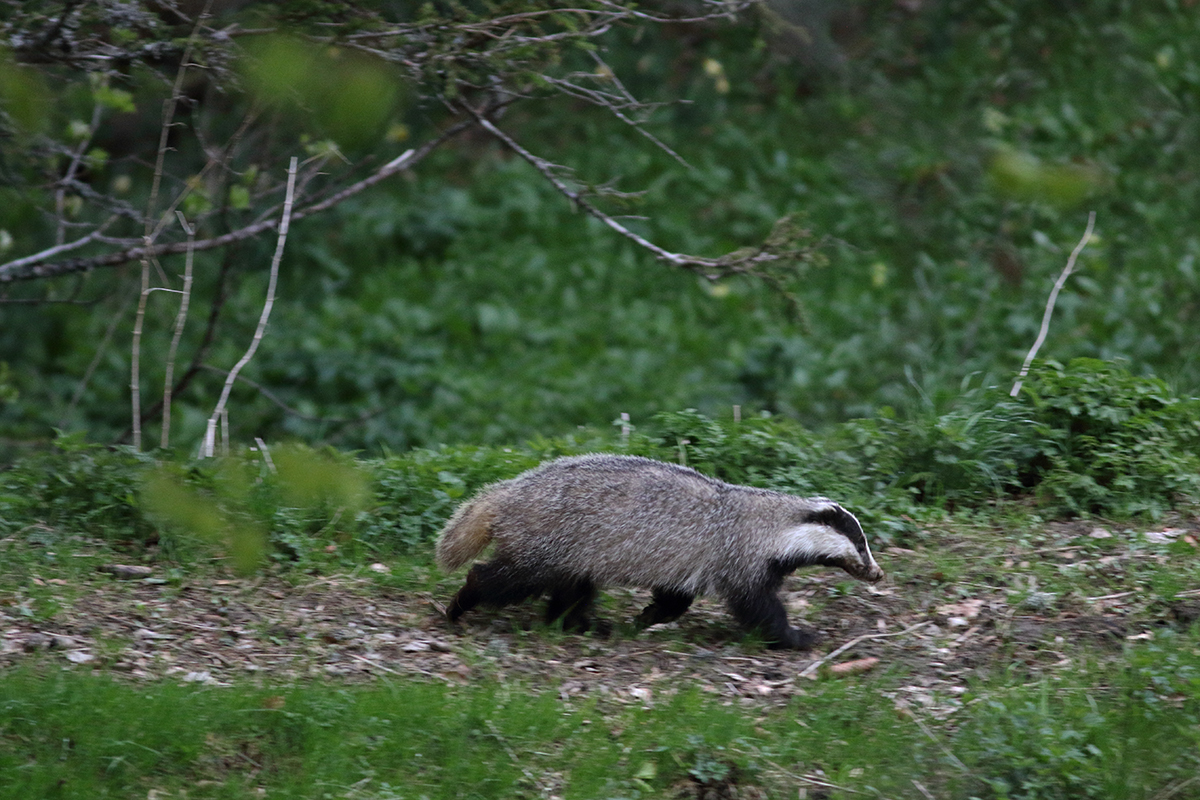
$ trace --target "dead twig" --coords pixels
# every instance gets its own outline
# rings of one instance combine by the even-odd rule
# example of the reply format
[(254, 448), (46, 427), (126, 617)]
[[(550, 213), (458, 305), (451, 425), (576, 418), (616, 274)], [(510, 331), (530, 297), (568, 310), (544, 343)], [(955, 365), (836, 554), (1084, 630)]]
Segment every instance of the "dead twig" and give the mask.
[(1199, 780), (1200, 776), (1192, 776), (1181, 781), (1165, 789), (1161, 792), (1155, 795), (1151, 800), (1168, 800), (1180, 792), (1185, 788)]
[(922, 785), (917, 779), (910, 779), (915, 788), (928, 800), (935, 800), (935, 798), (924, 785)]
[(914, 722), (922, 732), (942, 750), (957, 768), (965, 774), (971, 774), (970, 769), (940, 740), (929, 729), (915, 713), (910, 715)]
[(1090, 239), (1094, 226), (1096, 214), (1093, 210), (1089, 214), (1088, 221), (1084, 234), (1069, 256), (1068, 262), (1056, 281), (1049, 296), (1038, 336), (1034, 344), (1027, 355), (1018, 377), (1010, 393), (1010, 397), (1016, 397), (1019, 393), (1032, 362), (1047, 336), (1051, 316), (1059, 293), (1073, 270), (1077, 258)]
[(520, 759), (500, 732), (494, 722), (489, 719), (485, 723), (492, 735), (499, 743), (513, 762), (533, 785), (537, 786), (543, 795), (550, 795), (550, 787), (541, 780), (530, 770), (525, 766), (525, 762)]
[(807, 677), (815, 673), (822, 665), (855, 646), (863, 641), (904, 635), (928, 624), (923, 621), (898, 632), (863, 635), (855, 638), (823, 657), (813, 662), (799, 673), (800, 677)]
[[(163, 410), (160, 446), (165, 449), (169, 444), (174, 366), (179, 343), (181, 339), (189, 308), (193, 275), (194, 250), (190, 247), (186, 254), (182, 294), (173, 337), (169, 347), (165, 368), (163, 400)], [(187, 236), (189, 244), (194, 244), (195, 228), (189, 225), (181, 212), (176, 211), (177, 217)]]
[(773, 767), (784, 775), (793, 780), (800, 781), (825, 789), (830, 789), (853, 794), (867, 794), (863, 791), (832, 783), (812, 773), (803, 775), (799, 775), (784, 768), (778, 764), (768, 759), (761, 759), (766, 763)]
[[(130, 372), (132, 443), (134, 450), (140, 450), (142, 435), (141, 425), (140, 368), (141, 342), (146, 308), (150, 292), (150, 266), (155, 257), (148, 252), (153, 240), (154, 216), (163, 175), (168, 143), (176, 109), (183, 95), (183, 82), (203, 20), (208, 16), (212, 0), (207, 1), (189, 37), (168, 99), (164, 101), (158, 148), (150, 192), (147, 203), (143, 235), (143, 244), (147, 251), (141, 258), (141, 286), (132, 339)], [(189, 250), (193, 242), (193, 237), (189, 237)]]
[(265, 303), (251, 343), (246, 352), (230, 372), (227, 378), (220, 397), (208, 422), (204, 441), (201, 451), (201, 457), (213, 457), (214, 451), (215, 429), (218, 419), (225, 419), (226, 447), (228, 443), (226, 406), (233, 384), (242, 368), (250, 361), (256, 351), (263, 336), (274, 302), (279, 267), (290, 224), (298, 163), (298, 158), (293, 156), (289, 164), (287, 185), (282, 217), (279, 223), (277, 245), (271, 264)]

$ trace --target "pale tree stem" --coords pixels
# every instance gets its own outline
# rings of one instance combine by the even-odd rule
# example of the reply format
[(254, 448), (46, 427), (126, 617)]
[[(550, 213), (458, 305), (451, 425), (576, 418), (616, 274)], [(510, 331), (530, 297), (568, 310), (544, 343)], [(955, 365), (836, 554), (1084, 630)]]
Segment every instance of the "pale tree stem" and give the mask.
[(208, 421), (204, 442), (201, 449), (201, 457), (214, 457), (216, 427), (219, 419), (223, 419), (224, 448), (228, 450), (228, 424), (226, 415), (226, 405), (233, 385), (240, 371), (253, 357), (262, 339), (273, 306), (280, 262), (284, 248), (290, 223), (298, 161), (297, 157), (293, 156), (290, 161), (282, 216), (279, 224), (277, 244), (271, 264), (265, 303), (251, 343), (246, 352), (230, 371), (217, 404)]
[(1049, 296), (1038, 336), (1034, 344), (1028, 354), (1020, 371), (1019, 376), (1010, 392), (1010, 397), (1016, 397), (1019, 393), (1029, 369), (1038, 351), (1046, 339), (1052, 314), (1058, 295), (1072, 271), (1078, 257), (1090, 239), (1094, 228), (1096, 214), (1091, 210), (1084, 234), (1071, 253), (1065, 267), (1056, 281)]
[[(100, 123), (102, 108), (101, 103), (95, 103), (92, 117), (85, 135), (72, 154), (72, 158), (64, 178), (63, 183), (70, 182), (77, 173), (85, 152), (91, 142)], [(66, 189), (61, 185), (56, 192), (56, 215), (57, 219), (56, 246), (61, 247), (65, 244), (65, 211)]]
[(132, 446), (135, 451), (141, 450), (140, 360), (141, 340), (146, 306), (150, 290), (150, 279), (151, 247), (153, 243), (154, 216), (163, 173), (170, 132), (176, 108), (182, 93), (182, 86), (194, 44), (201, 26), (208, 15), (213, 0), (207, 1), (189, 37), (169, 98), (163, 103), (163, 117), (150, 194), (148, 199), (143, 236), (143, 246), (146, 254), (141, 259), (141, 275), (140, 294), (131, 347), (131, 366)]
[(149, 295), (150, 268), (148, 259), (142, 259), (142, 265), (139, 298), (132, 337), (130, 377), (132, 425), (132, 446), (135, 451), (141, 451), (140, 359), (140, 348), (145, 312)]
[(173, 337), (169, 349), (165, 367), (162, 426), (160, 446), (165, 449), (169, 444), (174, 366), (178, 347), (182, 336), (190, 304), (190, 295), (193, 279), (194, 244), (195, 228), (189, 225), (181, 212), (175, 211), (180, 223), (186, 234), (189, 246), (186, 252), (182, 294)]

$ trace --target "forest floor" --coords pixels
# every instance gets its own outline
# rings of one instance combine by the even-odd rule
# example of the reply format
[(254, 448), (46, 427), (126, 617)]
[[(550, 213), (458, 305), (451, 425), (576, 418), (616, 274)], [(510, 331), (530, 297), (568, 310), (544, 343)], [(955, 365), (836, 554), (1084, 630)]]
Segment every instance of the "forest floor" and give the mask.
[(138, 680), (169, 679), (220, 685), (249, 678), (282, 683), (319, 679), (360, 683), (384, 676), (409, 676), (458, 684), (484, 677), (555, 688), (563, 699), (599, 693), (619, 702), (646, 703), (685, 684), (746, 705), (777, 706), (806, 691), (807, 679), (885, 670), (892, 674), (890, 698), (899, 708), (919, 708), (934, 718), (953, 713), (968, 681), (1005, 665), (1020, 664), (1031, 673), (1052, 672), (1082, 657), (1119, 658), (1128, 642), (1150, 638), (1163, 626), (1187, 629), (1200, 618), (1200, 589), (1178, 581), (1165, 585), (1154, 576), (1200, 558), (1200, 517), (1181, 517), (1138, 531), (1090, 522), (1052, 523), (1037, 537), (1001, 540), (997, 530), (926, 530), (926, 541), (911, 548), (890, 547), (877, 554), (889, 577), (876, 587), (856, 582), (833, 570), (807, 570), (788, 578), (782, 593), (792, 621), (820, 633), (820, 643), (810, 652), (772, 652), (742, 633), (716, 598), (701, 598), (679, 621), (637, 633), (628, 622), (650, 600), (646, 591), (618, 589), (603, 593), (596, 614), (614, 623), (608, 636), (568, 634), (540, 623), (541, 603), (471, 613), (456, 627), (444, 621), (443, 605), (457, 588), (460, 576), (432, 580), (421, 567), (395, 579), (384, 563), (342, 574), (237, 578), (219, 576), (167, 580), (153, 568), (126, 580), (113, 576), (112, 564), (98, 564), (96, 571), (57, 574), (51, 565), (34, 571), (26, 588), (0, 595), (0, 668), (45, 658), (73, 669), (106, 671)]

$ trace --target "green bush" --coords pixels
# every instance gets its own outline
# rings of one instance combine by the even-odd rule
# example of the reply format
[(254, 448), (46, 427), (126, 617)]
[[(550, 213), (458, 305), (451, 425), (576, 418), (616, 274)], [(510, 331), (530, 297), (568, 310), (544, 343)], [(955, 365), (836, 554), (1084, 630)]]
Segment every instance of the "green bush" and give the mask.
[(1200, 398), (1177, 398), (1162, 380), (1134, 376), (1118, 366), (1092, 359), (1075, 359), (1066, 366), (1051, 361), (1038, 368), (1024, 390), (1023, 400), (1030, 405), (1040, 451), (1030, 467), (1040, 497), (1059, 513), (1158, 514), (1181, 499), (1200, 499)]
[(153, 528), (143, 517), (137, 500), (142, 473), (151, 462), (148, 456), (136, 454), (126, 449), (116, 449), (85, 443), (82, 435), (59, 436), (52, 450), (28, 457), (14, 467), (0, 473), (0, 531), (10, 533), (35, 527), (39, 535), (82, 534), (96, 538), (144, 543), (154, 538)]
[(362, 556), (361, 546), (377, 554), (408, 552), (429, 544), (457, 505), (490, 482), (506, 479), (556, 456), (602, 451), (635, 454), (688, 465), (723, 480), (803, 495), (827, 495), (852, 508), (887, 543), (911, 530), (907, 517), (934, 509), (980, 509), (1000, 498), (1033, 495), (1051, 515), (1155, 515), (1180, 504), (1200, 501), (1200, 398), (1177, 398), (1161, 380), (1133, 376), (1121, 367), (1087, 359), (1038, 365), (1015, 400), (999, 389), (969, 391), (939, 412), (927, 407), (904, 419), (886, 407), (879, 415), (812, 431), (790, 419), (762, 414), (715, 419), (694, 410), (661, 413), (633, 432), (590, 431), (513, 446), (444, 446), (359, 462), (346, 455), (300, 447), (275, 447), (273, 464), (256, 452), (224, 459), (154, 465), (149, 457), (82, 444), (77, 437), (63, 437), (53, 453), (31, 457), (0, 474), (0, 530), (31, 530), (42, 536), (76, 532), (119, 541), (151, 542), (161, 531), (193, 534), (242, 554), (241, 567), (250, 570), (267, 553), (277, 561), (309, 563), (327, 549), (348, 560)]

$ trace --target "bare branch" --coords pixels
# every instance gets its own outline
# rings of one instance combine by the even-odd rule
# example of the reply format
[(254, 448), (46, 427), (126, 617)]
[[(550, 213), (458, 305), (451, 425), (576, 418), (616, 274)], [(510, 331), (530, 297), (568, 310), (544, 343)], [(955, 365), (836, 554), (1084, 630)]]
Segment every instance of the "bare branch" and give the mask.
[(1019, 393), (1029, 369), (1038, 351), (1047, 337), (1050, 321), (1057, 297), (1074, 267), (1076, 260), (1090, 239), (1094, 226), (1096, 214), (1091, 210), (1084, 234), (1069, 256), (1068, 262), (1056, 281), (1049, 296), (1045, 309), (1041, 326), (1037, 339), (1027, 355), (1019, 374), (1018, 378), (1010, 392), (1010, 397), (1016, 397)]
[(234, 382), (239, 372), (251, 359), (256, 351), (263, 336), (274, 302), (279, 267), (291, 219), (298, 160), (294, 155), (289, 164), (288, 179), (283, 212), (280, 222), (276, 249), (272, 259), (264, 307), (250, 345), (246, 352), (230, 372), (213, 413), (209, 418), (204, 442), (201, 452), (201, 457), (212, 457), (214, 453), (215, 426), (219, 418), (223, 420), (224, 444), (228, 448), (228, 442), (226, 404)]
[(897, 632), (889, 633), (868, 634), (857, 637), (848, 642), (821, 658), (814, 661), (799, 673), (800, 677), (808, 677), (814, 675), (822, 665), (855, 646), (863, 641), (905, 635), (927, 624), (926, 622), (921, 622)]
[(0, 268), (18, 270), (29, 265), (41, 263), (62, 253), (77, 249), (101, 238), (102, 233), (118, 218), (114, 215), (88, 234), (71, 242), (61, 243), (34, 254), (8, 262)]
[(645, 249), (655, 254), (657, 258), (677, 266), (688, 267), (711, 266), (714, 262), (710, 260), (669, 252), (622, 225), (617, 220), (601, 211), (593, 205), (579, 192), (566, 185), (556, 173), (556, 165), (531, 153), (468, 105), (467, 109), (478, 124), (523, 158), (542, 174), (556, 189), (580, 208)]
[[(32, 261), (30, 256), (0, 265), (0, 283), (54, 277), (124, 264), (152, 256), (159, 257), (187, 252), (187, 241), (160, 244), (140, 245), (97, 256), (51, 263), (47, 257)], [(414, 166), (436, 148), (472, 125), (468, 120), (449, 127), (440, 135), (414, 150), (410, 150), (381, 167), (372, 174), (323, 200), (296, 210), (291, 217), (294, 221), (325, 211), (385, 179)], [(197, 252), (222, 247), (278, 229), (279, 219), (267, 219), (219, 236), (197, 240), (192, 247)]]
[[(735, 251), (719, 258), (709, 258), (668, 251), (628, 228), (615, 218), (602, 211), (588, 200), (583, 193), (570, 187), (557, 175), (562, 168), (530, 152), (501, 130), (483, 115), (469, 106), (464, 106), (477, 123), (533, 166), (561, 193), (578, 207), (665, 262), (694, 272), (711, 281), (734, 274), (748, 274), (764, 279), (779, 289), (783, 288), (779, 278), (764, 269), (774, 262), (785, 262), (803, 257), (805, 253), (792, 246), (790, 242), (773, 234), (762, 246)], [(797, 301), (785, 292), (791, 302)]]
[[(169, 444), (171, 416), (172, 385), (175, 361), (179, 343), (181, 339), (189, 308), (193, 278), (193, 262), (194, 252), (190, 247), (186, 253), (182, 295), (174, 332), (169, 348), (165, 366), (162, 425), (160, 446), (165, 449)], [(180, 224), (184, 229), (190, 243), (194, 242), (195, 228), (188, 224), (182, 213), (176, 212)]]

